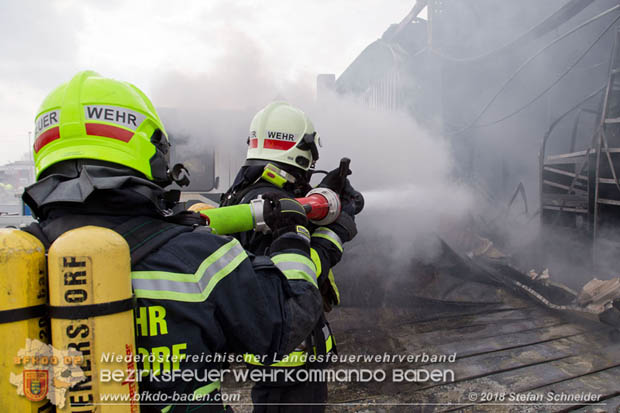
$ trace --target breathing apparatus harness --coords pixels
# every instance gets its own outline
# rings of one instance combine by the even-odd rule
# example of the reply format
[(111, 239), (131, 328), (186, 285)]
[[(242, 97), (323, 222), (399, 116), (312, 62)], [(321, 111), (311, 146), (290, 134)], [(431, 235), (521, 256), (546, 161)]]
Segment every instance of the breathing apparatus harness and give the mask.
[(311, 175), (317, 171), (312, 170), (306, 171), (293, 171), (295, 168), (288, 169), (271, 162), (256, 160), (248, 160), (237, 175), (230, 189), (221, 196), (221, 206), (226, 206), (239, 204), (250, 190), (255, 190), (261, 188), (278, 188), (288, 193), (292, 193), (294, 197), (302, 197), (312, 188), (309, 183)]

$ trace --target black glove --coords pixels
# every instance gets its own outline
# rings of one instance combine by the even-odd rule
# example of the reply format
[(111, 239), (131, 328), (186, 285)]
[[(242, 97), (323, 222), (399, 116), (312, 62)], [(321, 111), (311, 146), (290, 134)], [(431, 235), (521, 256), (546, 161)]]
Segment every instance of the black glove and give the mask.
[[(358, 214), (364, 208), (364, 199), (361, 193), (355, 190), (352, 186), (348, 178), (345, 178), (344, 184), (339, 173), (339, 168), (336, 168), (328, 173), (319, 184), (318, 187), (328, 188), (340, 195), (342, 210), (353, 216)], [(347, 170), (347, 175), (351, 174), (351, 170)]]
[(353, 188), (348, 179), (347, 178), (343, 191), (340, 196), (342, 208), (342, 210), (346, 212), (352, 216), (356, 215), (360, 213), (364, 207), (364, 203), (365, 203), (363, 195), (358, 191)]
[[(343, 181), (343, 179), (340, 175), (340, 170), (341, 169), (337, 168), (327, 173), (323, 180), (319, 183), (318, 187), (322, 187), (330, 189), (338, 194), (341, 192), (346, 185)], [(346, 174), (348, 176), (353, 172), (349, 169)], [(345, 180), (349, 180), (345, 178)]]
[(291, 232), (307, 234), (308, 221), (305, 210), (300, 203), (291, 198), (284, 198), (278, 193), (272, 192), (261, 195), (265, 201), (264, 208), (264, 220), (273, 233), (274, 239), (285, 233)]

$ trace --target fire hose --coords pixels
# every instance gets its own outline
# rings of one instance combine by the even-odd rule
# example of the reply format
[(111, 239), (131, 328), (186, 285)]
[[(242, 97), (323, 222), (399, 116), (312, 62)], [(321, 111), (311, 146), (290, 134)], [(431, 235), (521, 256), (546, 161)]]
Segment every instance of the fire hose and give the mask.
[[(270, 228), (265, 222), (263, 214), (265, 206), (265, 200), (259, 197), (246, 204), (207, 209), (199, 209), (198, 212), (207, 220), (207, 224), (215, 234), (226, 235), (253, 230), (261, 232), (270, 232)], [(338, 175), (339, 179), (339, 184), (336, 190), (321, 187), (312, 189), (304, 197), (295, 198), (303, 207), (310, 222), (319, 225), (327, 225), (333, 222), (339, 217), (342, 207), (340, 196), (346, 185), (346, 178), (349, 172), (350, 158), (341, 158)], [(354, 197), (360, 211), (363, 206), (363, 197), (358, 193)]]

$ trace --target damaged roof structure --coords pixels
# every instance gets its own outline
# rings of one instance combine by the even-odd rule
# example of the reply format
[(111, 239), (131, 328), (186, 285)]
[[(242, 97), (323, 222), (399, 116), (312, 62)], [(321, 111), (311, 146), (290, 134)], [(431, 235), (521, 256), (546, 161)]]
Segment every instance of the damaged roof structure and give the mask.
[[(359, 411), (359, 404), (366, 404), (369, 411), (616, 411), (620, 406), (620, 284), (613, 255), (620, 245), (610, 234), (618, 233), (620, 202), (617, 161), (620, 89), (620, 7), (615, 0), (566, 0), (502, 2), (491, 0), (419, 0), (401, 23), (392, 25), (356, 58), (340, 77), (320, 74), (317, 85), (318, 100), (327, 92), (356, 98), (374, 109), (409, 112), (420, 124), (448, 138), (456, 163), (455, 177), (474, 189), (485, 204), (468, 224), (453, 228), (437, 240), (440, 252), (432, 262), (411, 261), (396, 273), (387, 274), (384, 268), (350, 260), (338, 271), (344, 301), (354, 305), (330, 313), (330, 320), (339, 337), (340, 353), (403, 353), (456, 354), (456, 362), (439, 365), (454, 370), (456, 379), (427, 383), (342, 383), (331, 387), (330, 402), (343, 403), (327, 411)], [(475, 400), (470, 394), (566, 394), (586, 391), (598, 394), (598, 400), (543, 400), (535, 397), (508, 405), (493, 399)], [(373, 253), (371, 243), (357, 242), (350, 251), (355, 257)], [(417, 369), (433, 364), (420, 362), (384, 365), (385, 369)], [(427, 6), (428, 20), (415, 17)]]

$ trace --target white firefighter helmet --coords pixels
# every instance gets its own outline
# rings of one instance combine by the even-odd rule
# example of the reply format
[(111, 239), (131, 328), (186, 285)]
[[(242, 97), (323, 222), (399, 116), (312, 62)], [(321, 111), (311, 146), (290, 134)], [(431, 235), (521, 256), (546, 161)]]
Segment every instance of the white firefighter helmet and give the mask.
[(307, 115), (302, 111), (285, 102), (272, 102), (256, 114), (251, 122), (248, 143), (247, 159), (267, 160), (292, 165), (303, 170), (307, 170), (315, 164), (319, 157), (318, 150), (320, 139)]

